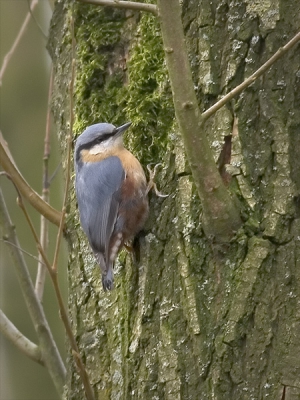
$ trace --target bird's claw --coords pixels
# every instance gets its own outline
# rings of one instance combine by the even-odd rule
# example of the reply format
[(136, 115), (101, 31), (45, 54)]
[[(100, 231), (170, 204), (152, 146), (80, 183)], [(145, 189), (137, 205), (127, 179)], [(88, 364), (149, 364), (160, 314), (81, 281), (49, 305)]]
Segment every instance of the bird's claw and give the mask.
[(162, 165), (163, 164), (159, 163), (154, 166), (153, 171), (148, 163), (147, 168), (149, 172), (149, 180), (147, 188), (147, 195), (151, 189), (154, 189), (156, 195), (159, 197), (165, 198), (169, 196), (167, 193), (167, 195), (163, 194), (159, 191), (158, 191), (156, 183), (154, 181), (155, 176), (157, 172), (158, 167)]

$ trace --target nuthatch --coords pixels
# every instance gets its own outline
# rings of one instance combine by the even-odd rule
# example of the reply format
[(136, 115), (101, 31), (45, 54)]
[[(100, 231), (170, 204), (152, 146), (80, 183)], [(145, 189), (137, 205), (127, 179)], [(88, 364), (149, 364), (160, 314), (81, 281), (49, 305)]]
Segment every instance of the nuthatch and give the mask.
[(113, 124), (99, 123), (90, 126), (79, 136), (76, 142), (75, 153), (76, 191), (81, 224), (102, 271), (102, 282), (104, 290), (111, 290), (113, 286), (113, 265), (117, 255), (125, 243), (142, 229), (148, 214), (147, 186), (145, 174), (139, 162), (123, 145), (122, 134), (132, 123), (127, 123), (117, 128)]

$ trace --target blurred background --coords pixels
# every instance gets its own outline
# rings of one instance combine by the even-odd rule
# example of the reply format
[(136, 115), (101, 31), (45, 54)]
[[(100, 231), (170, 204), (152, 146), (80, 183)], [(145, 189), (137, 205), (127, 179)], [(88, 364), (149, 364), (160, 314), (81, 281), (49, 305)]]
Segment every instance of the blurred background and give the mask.
[[(0, 128), (20, 171), (35, 191), (41, 194), (42, 187), (44, 142), (51, 63), (46, 47), (47, 40), (40, 31), (39, 25), (47, 37), (52, 12), (51, 3), (46, 0), (40, 0), (33, 12), (35, 19), (31, 18), (26, 30), (9, 62), (0, 87)], [(25, 356), (0, 334), (0, 400), (7, 400), (53, 400), (59, 398), (46, 369)], [(21, 332), (36, 344), (37, 339), (19, 287), (6, 244), (2, 242), (3, 233), (0, 226), (0, 307)], [(29, 10), (29, 0), (0, 0), (0, 70), (5, 56), (10, 49)], [(21, 211), (16, 204), (16, 193), (11, 183), (1, 176), (0, 184), (22, 248), (33, 255), (37, 255), (36, 246)], [(51, 283), (47, 277), (43, 303), (47, 318), (63, 358), (65, 360), (65, 339), (63, 326), (58, 314), (58, 307)], [(61, 168), (50, 186), (50, 204), (57, 209), (61, 208), (63, 193), (63, 174)], [(59, 279), (66, 298), (67, 248), (63, 242), (59, 263)], [(52, 127), (51, 137), (50, 174), (55, 170), (59, 163), (60, 156), (55, 131)], [(52, 261), (57, 231), (56, 227), (49, 225), (49, 257)], [(39, 233), (40, 217), (29, 204), (25, 204)], [(25, 255), (34, 282), (38, 263), (29, 256)]]

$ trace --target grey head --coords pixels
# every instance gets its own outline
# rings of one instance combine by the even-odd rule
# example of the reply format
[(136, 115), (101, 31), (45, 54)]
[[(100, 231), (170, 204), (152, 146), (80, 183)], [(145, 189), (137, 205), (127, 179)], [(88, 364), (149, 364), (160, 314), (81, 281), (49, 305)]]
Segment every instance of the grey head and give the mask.
[(78, 161), (80, 157), (80, 151), (84, 149), (90, 149), (94, 146), (101, 143), (110, 142), (114, 141), (121, 137), (122, 133), (127, 129), (128, 129), (131, 124), (131, 121), (119, 127), (115, 127), (114, 125), (107, 123), (102, 123), (94, 124), (86, 128), (84, 132), (78, 137), (76, 141), (75, 152), (75, 161)]

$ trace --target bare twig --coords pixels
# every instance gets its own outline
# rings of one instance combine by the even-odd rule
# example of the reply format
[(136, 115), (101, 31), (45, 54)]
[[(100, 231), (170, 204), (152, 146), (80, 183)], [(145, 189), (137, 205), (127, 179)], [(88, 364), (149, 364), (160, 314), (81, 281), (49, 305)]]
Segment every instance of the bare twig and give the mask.
[[(39, 258), (30, 253), (19, 247), (19, 250), (23, 253), (27, 255), (37, 261), (39, 261)], [(0, 239), (0, 241), (1, 241), (10, 246), (15, 246), (15, 244), (10, 242), (9, 241), (4, 239)]]
[(38, 0), (33, 0), (30, 5), (30, 10), (27, 14), (22, 25), (16, 38), (11, 48), (7, 54), (5, 55), (2, 66), (0, 72), (0, 87), (2, 84), (2, 82), (4, 74), (9, 62), (15, 51), (24, 33), (31, 18), (31, 12), (35, 7), (38, 3)]
[(130, 9), (136, 11), (140, 11), (149, 12), (157, 16), (158, 14), (157, 6), (152, 4), (142, 3), (129, 1), (109, 0), (79, 0), (80, 2), (85, 3), (103, 6), (107, 6), (117, 8), (121, 8)]
[(213, 237), (218, 241), (228, 241), (240, 226), (241, 222), (238, 210), (227, 190), (222, 180), (213, 157), (204, 129), (204, 122), (200, 115), (189, 62), (185, 45), (185, 41), (181, 17), (181, 9), (179, 1), (169, 0), (158, 0), (159, 15), (167, 65), (173, 94), (173, 98), (176, 117), (182, 135), (187, 156), (192, 172), (194, 181), (203, 207), (203, 226), (207, 235)]
[(60, 161), (59, 163), (52, 174), (49, 178), (49, 186), (54, 179), (58, 173), (60, 169), (62, 166), (62, 162)]
[(10, 252), (13, 259), (16, 272), (25, 301), (39, 339), (39, 344), (42, 355), (42, 358), (47, 369), (59, 394), (62, 395), (66, 374), (66, 370), (54, 340), (42, 307), (36, 296), (32, 282), (25, 260), (21, 251), (20, 250), (20, 245), (16, 235), (14, 226), (10, 218), (1, 189), (0, 192), (0, 222), (4, 230), (8, 241), (15, 245), (10, 247)]
[(10, 178), (19, 190), (22, 195), (38, 212), (45, 216), (49, 221), (58, 226), (59, 226), (61, 214), (60, 212), (56, 210), (43, 200), (30, 186), (23, 177), (17, 168), (15, 163), (12, 158), (7, 145), (0, 131), (0, 163), (4, 171), (6, 171), (10, 177)]
[(208, 118), (234, 97), (241, 93), (245, 89), (253, 83), (256, 79), (262, 75), (279, 59), (289, 50), (300, 40), (300, 31), (284, 46), (281, 48), (265, 63), (256, 71), (242, 83), (236, 87), (201, 115), (205, 120)]
[(1, 309), (0, 311), (0, 332), (5, 336), (22, 352), (28, 357), (39, 364), (44, 365), (44, 363), (41, 356), (41, 352), (38, 346), (25, 337), (5, 315)]
[[(48, 105), (46, 123), (46, 129), (44, 143), (43, 170), (43, 185), (42, 198), (45, 202), (49, 203), (49, 173), (48, 166), (50, 154), (50, 135), (51, 131), (50, 118), (51, 110), (50, 105), (53, 87), (53, 69), (51, 68), (48, 97)], [(39, 252), (39, 257), (38, 270), (35, 285), (35, 290), (38, 298), (41, 302), (43, 296), (44, 286), (46, 275), (46, 269), (42, 260), (41, 254)], [(42, 246), (45, 252), (48, 244), (48, 224), (46, 218), (41, 214), (40, 240)]]
[(28, 4), (29, 11), (33, 20), (41, 33), (45, 40), (48, 40), (48, 38), (35, 16), (32, 9), (31, 8), (30, 2), (31, 1), (27, 0), (27, 4)]

